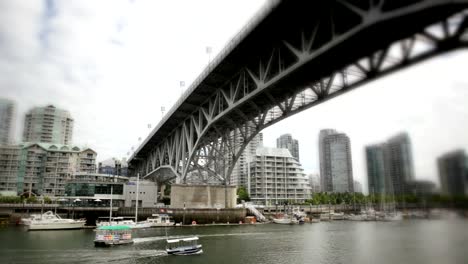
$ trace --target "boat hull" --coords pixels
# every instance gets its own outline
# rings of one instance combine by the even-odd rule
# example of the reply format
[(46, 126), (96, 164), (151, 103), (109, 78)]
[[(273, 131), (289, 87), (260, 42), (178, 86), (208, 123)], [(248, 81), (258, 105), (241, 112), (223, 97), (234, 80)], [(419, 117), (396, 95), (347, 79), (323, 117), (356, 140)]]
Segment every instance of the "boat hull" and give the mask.
[(292, 219), (285, 218), (281, 219), (276, 218), (272, 220), (274, 221), (273, 222), (277, 224), (292, 224)]
[(110, 247), (114, 246), (119, 245), (131, 244), (135, 242), (132, 240), (128, 240), (122, 241), (124, 240), (116, 241), (99, 241), (95, 240), (94, 243), (95, 247)]
[(200, 245), (195, 246), (197, 247), (178, 249), (170, 249), (172, 250), (167, 249), (166, 252), (170, 255), (180, 255), (178, 256), (185, 255), (194, 255), (203, 253), (202, 246)]
[(82, 229), (84, 226), (85, 222), (78, 222), (76, 223), (55, 223), (49, 224), (45, 223), (37, 224), (31, 224), (27, 225), (27, 227), (29, 231), (48, 230), (63, 230), (78, 229)]

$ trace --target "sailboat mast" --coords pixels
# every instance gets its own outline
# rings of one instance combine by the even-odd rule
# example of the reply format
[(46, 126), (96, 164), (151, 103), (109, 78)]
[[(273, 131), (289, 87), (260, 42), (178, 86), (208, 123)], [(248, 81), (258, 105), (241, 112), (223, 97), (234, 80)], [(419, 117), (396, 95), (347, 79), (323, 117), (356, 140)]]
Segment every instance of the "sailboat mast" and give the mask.
[(112, 200), (113, 194), (113, 181), (111, 184), (110, 200), (110, 212), (109, 221), (109, 225), (112, 225), (112, 208), (113, 198)]
[(138, 207), (139, 191), (139, 173), (137, 173), (137, 178), (136, 195), (136, 200), (135, 217), (135, 223), (137, 223), (138, 219), (137, 220), (138, 214)]

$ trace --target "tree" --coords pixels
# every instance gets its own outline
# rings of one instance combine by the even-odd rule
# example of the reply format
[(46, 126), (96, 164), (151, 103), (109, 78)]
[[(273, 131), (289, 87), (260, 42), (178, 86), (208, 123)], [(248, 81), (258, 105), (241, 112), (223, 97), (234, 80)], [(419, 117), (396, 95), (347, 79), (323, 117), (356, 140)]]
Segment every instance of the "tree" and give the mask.
[(237, 188), (237, 203), (241, 203), (243, 201), (250, 201), (250, 198), (248, 193), (245, 187), (241, 186)]

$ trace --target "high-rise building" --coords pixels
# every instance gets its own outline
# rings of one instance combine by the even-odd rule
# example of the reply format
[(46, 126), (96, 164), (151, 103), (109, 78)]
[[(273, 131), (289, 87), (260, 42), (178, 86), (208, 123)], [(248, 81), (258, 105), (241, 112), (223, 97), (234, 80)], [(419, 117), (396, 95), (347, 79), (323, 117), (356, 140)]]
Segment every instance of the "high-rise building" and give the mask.
[(308, 176), (310, 188), (311, 188), (311, 193), (317, 193), (321, 192), (320, 180), (320, 176), (317, 174), (309, 174)]
[(342, 133), (338, 133), (334, 130), (327, 130), (329, 129), (320, 131), (319, 140), (319, 151), (321, 175), (321, 183), (322, 191), (327, 192), (354, 192), (351, 151), (350, 140), (346, 134)]
[(299, 161), (299, 145), (298, 140), (294, 139), (293, 139), (291, 134), (284, 134), (277, 138), (277, 142), (276, 147), (279, 148), (284, 148), (288, 149), (293, 157), (298, 161)]
[(10, 146), (0, 146), (0, 180), (0, 191), (15, 192), (19, 195), (28, 194), (51, 196), (63, 196), (65, 192), (65, 181), (73, 178), (74, 174), (80, 172), (84, 172), (95, 173), (96, 168), (95, 163), (97, 153), (88, 148), (81, 149), (80, 147), (57, 144), (37, 143), (24, 143), (20, 145)]
[(445, 154), (438, 158), (437, 162), (438, 164), (439, 176), (441, 184), (442, 193), (445, 195), (468, 195), (468, 160), (466, 155), (463, 150), (456, 150)]
[(362, 184), (358, 181), (354, 181), (354, 192), (359, 193), (363, 193), (362, 186)]
[(384, 152), (385, 154), (385, 144), (378, 144), (365, 147), (367, 169), (368, 183), (368, 188), (369, 194), (380, 194), (389, 192), (385, 189), (391, 185), (386, 176)]
[(115, 175), (124, 176), (128, 176), (128, 163), (127, 163), (125, 158), (124, 157), (121, 161), (115, 158), (112, 158), (99, 162), (98, 167), (98, 173), (100, 174)]
[(301, 166), (297, 160), (295, 160), (287, 149), (277, 148), (268, 148), (262, 147), (257, 149), (256, 154), (249, 163), (250, 169), (249, 186), (248, 186), (250, 197), (253, 202), (268, 205), (281, 204), (287, 201), (292, 201), (296, 203), (301, 203), (310, 197), (310, 186)]
[(407, 133), (400, 133), (390, 138), (384, 143), (372, 145), (366, 147), (366, 156), (369, 192), (371, 194), (383, 194), (400, 195), (410, 193), (408, 187), (408, 183), (414, 181), (414, 173), (412, 157), (411, 143)]
[(323, 143), (326, 136), (337, 133), (336, 130), (332, 129), (324, 129), (320, 131), (319, 136), (319, 155), (320, 175), (320, 183), (321, 189), (324, 193), (328, 190), (332, 190), (333, 188), (331, 180), (325, 177), (326, 173), (325, 172), (325, 166), (321, 164), (325, 164), (325, 152), (324, 145)]
[(391, 188), (393, 188), (393, 194), (400, 195), (409, 193), (406, 183), (414, 180), (414, 172), (412, 156), (412, 151), (410, 139), (407, 133), (400, 133), (390, 138), (385, 145), (385, 168), (387, 176), (392, 182)]
[(13, 128), (14, 122), (14, 118), (15, 107), (14, 102), (6, 99), (0, 98), (0, 145), (6, 145), (12, 143)]
[[(256, 149), (263, 146), (263, 134), (259, 133), (249, 142), (239, 158), (232, 172), (231, 177), (231, 185), (242, 186), (247, 188), (248, 183), (247, 178), (248, 162), (252, 157), (256, 155)], [(244, 139), (240, 135), (237, 138), (240, 144)]]
[(59, 144), (63, 144), (67, 145), (72, 143), (73, 120), (69, 112), (65, 110), (58, 109), (51, 105), (44, 107), (38, 107), (34, 108), (27, 113), (25, 119), (23, 135), (23, 142), (37, 142)]

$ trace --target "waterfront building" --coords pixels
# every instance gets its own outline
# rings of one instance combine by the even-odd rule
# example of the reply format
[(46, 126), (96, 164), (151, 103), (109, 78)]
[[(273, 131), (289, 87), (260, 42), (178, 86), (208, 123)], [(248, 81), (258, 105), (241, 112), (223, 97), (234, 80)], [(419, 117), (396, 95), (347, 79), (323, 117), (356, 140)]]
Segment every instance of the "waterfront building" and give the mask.
[[(263, 146), (263, 134), (259, 133), (249, 142), (239, 158), (232, 172), (231, 177), (231, 184), (237, 186), (242, 186), (246, 188), (248, 187), (248, 181), (247, 177), (248, 169), (248, 162), (256, 153), (256, 149)], [(239, 143), (243, 143), (243, 138), (240, 136), (236, 136)]]
[(369, 194), (379, 194), (388, 193), (388, 189), (391, 183), (386, 176), (384, 152), (385, 154), (385, 144), (376, 144), (376, 145), (365, 146), (366, 159), (368, 182), (368, 188)]
[(109, 206), (112, 197), (113, 202), (113, 206), (119, 207), (123, 207), (125, 203), (125, 197), (124, 192), (126, 184), (129, 181), (129, 177), (113, 175), (85, 172), (80, 172), (73, 175), (73, 178), (67, 180), (65, 184), (65, 196), (72, 201), (76, 199), (81, 200), (80, 205), (89, 206), (97, 205), (98, 206)]
[(99, 162), (98, 167), (98, 173), (102, 174), (119, 175), (124, 176), (128, 176), (128, 165), (125, 158), (124, 157), (121, 161), (115, 158), (111, 158), (106, 160)]
[(442, 194), (454, 196), (455, 195), (459, 196), (468, 195), (468, 160), (464, 150), (456, 150), (444, 154), (437, 159), (438, 168)]
[[(138, 197), (138, 207), (153, 207), (157, 205), (158, 192), (157, 183), (153, 181), (139, 179), (139, 183), (138, 192), (139, 192)], [(137, 178), (133, 177), (125, 184), (124, 189), (125, 203), (125, 207), (135, 207), (136, 203), (137, 182)]]
[(393, 188), (393, 193), (396, 195), (400, 195), (404, 194), (409, 193), (406, 183), (410, 181), (414, 180), (414, 172), (412, 156), (412, 152), (411, 143), (409, 137), (407, 133), (401, 133), (392, 137), (386, 142), (385, 151), (385, 168), (387, 176), (392, 182), (391, 188)]
[(72, 143), (73, 119), (68, 111), (55, 108), (52, 104), (46, 107), (36, 107), (27, 112), (25, 119), (23, 135), (23, 142), (37, 142), (70, 145)]
[(436, 186), (433, 182), (426, 180), (413, 180), (406, 183), (409, 194), (412, 194), (418, 196), (425, 196), (434, 194), (436, 190)]
[(57, 196), (63, 196), (65, 191), (65, 181), (72, 178), (75, 173), (82, 172), (95, 172), (96, 168), (95, 166), (96, 152), (89, 148), (80, 148), (76, 146), (63, 145), (59, 144), (35, 143), (23, 143), (19, 145), (0, 146), (0, 191), (14, 191), (19, 195), (34, 195)]
[(310, 197), (310, 188), (307, 177), (305, 175), (302, 167), (297, 160), (293, 158), (288, 149), (269, 148), (261, 147), (257, 149), (256, 154), (249, 163), (249, 192), (251, 200), (255, 203), (270, 205), (281, 204), (285, 202), (290, 202), (299, 203), (303, 202)]
[(291, 134), (284, 134), (277, 138), (276, 145), (277, 148), (284, 148), (288, 149), (293, 157), (298, 161), (300, 161), (299, 156), (299, 145), (298, 140), (294, 139)]
[[(120, 207), (135, 207), (136, 203), (137, 179), (124, 176), (95, 173), (76, 173), (72, 179), (67, 180), (65, 189), (66, 197), (71, 200), (80, 199), (82, 205), (94, 205), (109, 206), (111, 197), (113, 201), (113, 206)], [(139, 207), (155, 207), (157, 204), (157, 189), (156, 182), (139, 179), (138, 196), (138, 203)]]
[(12, 137), (13, 133), (14, 121), (15, 106), (13, 102), (13, 101), (1, 98), (0, 99), (0, 145), (6, 145), (12, 143)]
[(321, 183), (322, 191), (327, 192), (335, 192), (339, 193), (346, 192), (354, 192), (353, 179), (352, 164), (350, 140), (348, 136), (343, 133), (339, 133), (334, 130), (327, 129), (325, 130), (321, 130), (319, 136), (319, 152), (321, 175)]
[(407, 133), (399, 133), (389, 139), (384, 143), (368, 146), (366, 148), (366, 155), (368, 179), (369, 189), (369, 193), (381, 194), (384, 193), (392, 195), (401, 195), (411, 193), (407, 183), (414, 181), (414, 174), (411, 143)]

